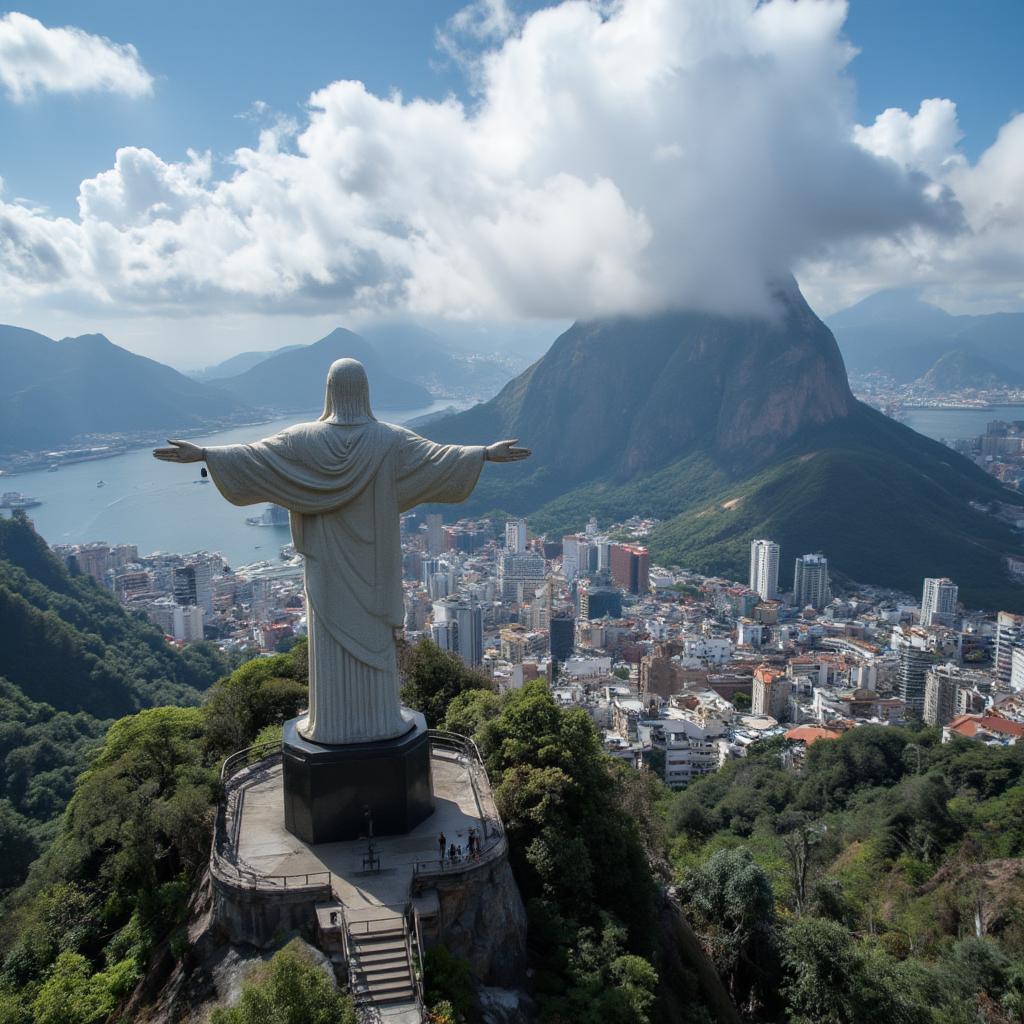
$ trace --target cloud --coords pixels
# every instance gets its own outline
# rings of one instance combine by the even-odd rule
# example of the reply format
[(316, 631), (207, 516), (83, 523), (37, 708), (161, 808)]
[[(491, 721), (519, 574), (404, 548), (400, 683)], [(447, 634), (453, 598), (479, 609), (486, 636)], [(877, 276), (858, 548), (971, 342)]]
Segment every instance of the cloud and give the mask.
[(78, 92), (99, 91), (119, 93), (133, 97), (152, 93), (152, 78), (142, 65), (135, 47), (129, 44), (119, 44), (74, 27), (48, 28), (34, 18), (18, 12), (11, 12), (0, 18), (0, 81), (13, 101), (20, 103), (40, 92)]
[(800, 277), (812, 297), (825, 308), (836, 309), (883, 287), (917, 286), (927, 298), (955, 311), (981, 312), (1024, 308), (1024, 115), (1017, 115), (1002, 127), (995, 141), (973, 165), (957, 149), (961, 136), (955, 104), (947, 99), (924, 99), (915, 115), (893, 108), (881, 113), (870, 126), (856, 126), (853, 137), (866, 152), (889, 161), (905, 172), (927, 175), (934, 196), (943, 192), (955, 198), (963, 217), (963, 230), (941, 236), (921, 227), (894, 235), (835, 245), (821, 260), (809, 261)]
[[(473, 67), (474, 104), (373, 95), (359, 82), (337, 81), (312, 94), (298, 130), (261, 129), (257, 144), (234, 152), (227, 175), (214, 176), (208, 155), (169, 163), (144, 148), (122, 148), (111, 167), (80, 185), (77, 219), (62, 218), (1, 202), (0, 292), (65, 308), (174, 314), (221, 313), (234, 309), (289, 314), (397, 312), (458, 318), (566, 318), (686, 306), (728, 312), (763, 312), (771, 308), (767, 283), (797, 267), (819, 294), (837, 296), (824, 271), (844, 269), (843, 288), (857, 277), (852, 256), (860, 252), (885, 271), (886, 259), (939, 261), (944, 249), (970, 259), (969, 239), (1010, 215), (988, 185), (1011, 186), (1017, 172), (1002, 138), (974, 168), (957, 155), (955, 118), (941, 101), (911, 117), (890, 111), (867, 129), (854, 125), (852, 84), (845, 70), (854, 52), (841, 33), (847, 7), (837, 0), (795, 3), (784, 0), (625, 0), (615, 4), (568, 2), (514, 21), (502, 3), (477, 4), (454, 29), (483, 40)], [(1004, 246), (1016, 252), (1021, 245), (999, 227)]]

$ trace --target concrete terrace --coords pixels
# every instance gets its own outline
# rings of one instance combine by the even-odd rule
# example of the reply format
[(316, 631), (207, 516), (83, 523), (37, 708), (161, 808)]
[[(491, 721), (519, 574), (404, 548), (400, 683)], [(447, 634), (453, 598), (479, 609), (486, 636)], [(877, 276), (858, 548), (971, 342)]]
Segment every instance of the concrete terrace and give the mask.
[(483, 838), (485, 816), (493, 822), (497, 817), (484, 781), (479, 800), (469, 773), (474, 770), (464, 757), (451, 750), (434, 747), (431, 757), (436, 812), (408, 835), (374, 838), (375, 855), (380, 858), (380, 870), (368, 870), (363, 866), (367, 851), (366, 839), (317, 845), (306, 844), (285, 829), (281, 763), (264, 763), (245, 770), (232, 780), (227, 797), (227, 833), (231, 838), (223, 851), (224, 859), (261, 888), (291, 887), (303, 884), (303, 876), (310, 875), (309, 882), (326, 881), (322, 872), (330, 872), (333, 897), (343, 904), (350, 924), (382, 907), (404, 905), (409, 899), (415, 864), (420, 863), (432, 873), (440, 870), (438, 836), (443, 831), (447, 840), (466, 851), (471, 827)]

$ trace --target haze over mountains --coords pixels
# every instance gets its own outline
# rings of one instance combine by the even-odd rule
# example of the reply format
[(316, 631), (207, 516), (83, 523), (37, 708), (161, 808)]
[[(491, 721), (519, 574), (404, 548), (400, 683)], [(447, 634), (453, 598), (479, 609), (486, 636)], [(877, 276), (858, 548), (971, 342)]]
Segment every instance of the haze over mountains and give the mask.
[(579, 322), (558, 338), (546, 356), (510, 383), (494, 399), (429, 427), (436, 440), (468, 442), (515, 436), (534, 449), (533, 459), (484, 477), (465, 511), (503, 510), (530, 515), (533, 528), (559, 533), (582, 527), (591, 513), (603, 522), (639, 513), (664, 520), (651, 538), (652, 556), (661, 561), (742, 579), (752, 537), (769, 536), (783, 544), (783, 583), (796, 555), (822, 550), (838, 572), (859, 580), (916, 590), (923, 576), (947, 574), (959, 580), (965, 600), (980, 605), (1018, 606), (1024, 593), (1006, 577), (1004, 556), (1024, 552), (1021, 542), (1007, 524), (972, 507), (971, 502), (1022, 501), (966, 459), (854, 400), (835, 339), (792, 284), (779, 292), (782, 314), (775, 322), (688, 313)]
[(373, 402), (378, 409), (409, 409), (429, 405), (437, 395), (465, 397), (492, 395), (512, 373), (500, 363), (449, 352), (429, 332), (412, 329), (377, 333), (372, 341), (340, 327), (312, 345), (290, 345), (268, 353), (244, 352), (203, 373), (199, 379), (120, 347), (98, 334), (56, 341), (21, 327), (0, 326), (0, 453), (48, 450), (71, 446), (97, 437), (194, 431), (293, 412), (315, 412), (321, 408), (326, 369), (334, 359), (350, 355), (363, 361), (370, 376)]
[(921, 300), (911, 290), (896, 289), (877, 293), (828, 318), (850, 374), (883, 372), (902, 384), (922, 377), (945, 355), (955, 352), (963, 353), (961, 365), (974, 378), (986, 379), (993, 374), (1005, 374), (1007, 385), (1024, 377), (1024, 313), (997, 313), (985, 315), (954, 315)]
[(35, 332), (14, 326), (0, 326), (0, 451), (9, 452), (61, 447), (84, 435), (100, 435), (175, 428), (181, 430), (236, 420), (252, 414), (247, 405), (227, 392), (197, 382), (156, 361), (129, 352), (97, 334), (55, 341)]

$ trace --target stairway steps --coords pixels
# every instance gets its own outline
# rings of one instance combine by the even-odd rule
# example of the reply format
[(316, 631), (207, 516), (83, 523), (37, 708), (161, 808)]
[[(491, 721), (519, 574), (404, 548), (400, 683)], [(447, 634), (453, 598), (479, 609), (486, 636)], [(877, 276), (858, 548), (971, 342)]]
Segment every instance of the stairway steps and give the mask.
[(361, 979), (369, 983), (384, 982), (401, 980), (410, 981), (411, 977), (407, 964), (399, 967), (370, 971), (356, 969), (356, 973), (357, 979)]
[(354, 966), (373, 969), (393, 965), (406, 965), (408, 961), (405, 951), (395, 951), (394, 953), (373, 955), (353, 955), (351, 959)]
[(407, 981), (376, 984), (357, 983), (353, 987), (353, 993), (357, 995), (365, 995), (376, 1001), (382, 998), (393, 996), (413, 993), (413, 986)]
[(352, 934), (352, 940), (357, 944), (372, 944), (387, 941), (404, 940), (405, 930), (400, 928), (398, 929), (390, 928), (367, 933), (358, 933)]

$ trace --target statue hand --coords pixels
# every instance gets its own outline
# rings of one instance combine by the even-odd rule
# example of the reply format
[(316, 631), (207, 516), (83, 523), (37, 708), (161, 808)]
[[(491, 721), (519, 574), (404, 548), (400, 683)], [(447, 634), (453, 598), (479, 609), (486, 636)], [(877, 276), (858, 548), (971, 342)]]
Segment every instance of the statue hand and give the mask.
[(154, 457), (163, 461), (178, 463), (189, 463), (203, 461), (205, 457), (205, 450), (187, 441), (168, 439), (169, 448), (158, 448), (153, 450)]
[(487, 461), (498, 462), (508, 462), (519, 461), (531, 456), (531, 449), (515, 447), (518, 442), (518, 438), (492, 443), (485, 450), (485, 457)]

